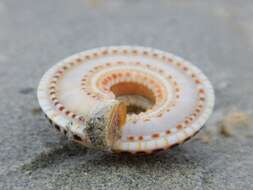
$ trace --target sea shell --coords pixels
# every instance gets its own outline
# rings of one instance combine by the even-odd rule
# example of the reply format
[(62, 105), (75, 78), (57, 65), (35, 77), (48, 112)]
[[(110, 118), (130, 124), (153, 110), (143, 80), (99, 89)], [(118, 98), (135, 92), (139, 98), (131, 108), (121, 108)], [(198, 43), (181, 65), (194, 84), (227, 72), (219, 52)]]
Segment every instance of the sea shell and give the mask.
[(212, 86), (205, 75), (195, 66), (181, 58), (166, 52), (150, 48), (130, 46), (121, 46), (117, 47), (104, 47), (82, 52), (74, 55), (61, 61), (46, 72), (40, 82), (38, 89), (38, 99), (41, 107), (49, 121), (57, 130), (71, 139), (86, 146), (91, 147), (118, 152), (145, 153), (150, 153), (156, 150), (162, 150), (169, 149), (188, 140), (197, 133), (204, 124), (212, 112), (214, 104), (214, 94)]

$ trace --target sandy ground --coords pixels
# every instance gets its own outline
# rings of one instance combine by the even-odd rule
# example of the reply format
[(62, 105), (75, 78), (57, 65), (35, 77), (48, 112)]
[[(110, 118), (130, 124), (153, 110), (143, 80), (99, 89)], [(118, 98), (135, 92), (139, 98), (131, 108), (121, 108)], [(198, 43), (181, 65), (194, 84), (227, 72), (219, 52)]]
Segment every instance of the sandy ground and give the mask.
[[(246, 114), (251, 117), (253, 113), (253, 62), (253, 2), (249, 0), (239, 1), (212, 0), (208, 1), (198, 0), (127, 1), (77, 0), (45, 0), (41, 1), (29, 0), (0, 0), (0, 153), (0, 190), (34, 189), (153, 189), (253, 189), (253, 137), (249, 135), (252, 131), (252, 125), (246, 122), (233, 123), (229, 118), (232, 112)], [(76, 52), (95, 47), (122, 44), (149, 46), (172, 52), (184, 57), (192, 62), (202, 69), (212, 82), (216, 92), (216, 104), (214, 112), (201, 134), (189, 142), (176, 148), (169, 152), (157, 155), (142, 157), (119, 156), (83, 148), (71, 143), (57, 135), (48, 125), (38, 107), (36, 96), (36, 88), (43, 73), (57, 61)], [(229, 135), (219, 132), (222, 125), (226, 127), (233, 125), (244, 125), (236, 132)]]

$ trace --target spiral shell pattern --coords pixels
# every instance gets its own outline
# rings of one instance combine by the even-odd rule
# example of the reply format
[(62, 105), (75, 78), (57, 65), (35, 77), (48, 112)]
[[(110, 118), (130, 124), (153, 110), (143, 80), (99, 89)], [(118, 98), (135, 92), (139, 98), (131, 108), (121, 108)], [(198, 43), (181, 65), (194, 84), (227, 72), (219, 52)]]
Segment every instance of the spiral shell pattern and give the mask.
[[(118, 138), (109, 149), (118, 152), (124, 151), (134, 153), (150, 153), (154, 151), (168, 149), (186, 141), (196, 134), (204, 124), (212, 112), (214, 104), (214, 94), (212, 86), (204, 74), (195, 66), (183, 59), (169, 53), (154, 49), (141, 47), (120, 46), (118, 47), (104, 47), (82, 52), (63, 60), (51, 68), (42, 78), (38, 90), (38, 96), (39, 102), (46, 116), (55, 128), (62, 133), (75, 141), (84, 145), (91, 145), (91, 139), (85, 130), (85, 123), (91, 114), (92, 110), (97, 109), (105, 102), (112, 100), (123, 102), (126, 107), (127, 113), (124, 123), (120, 128), (120, 134)], [(120, 112), (109, 121), (110, 125), (117, 120), (125, 118), (119, 114), (125, 114)]]

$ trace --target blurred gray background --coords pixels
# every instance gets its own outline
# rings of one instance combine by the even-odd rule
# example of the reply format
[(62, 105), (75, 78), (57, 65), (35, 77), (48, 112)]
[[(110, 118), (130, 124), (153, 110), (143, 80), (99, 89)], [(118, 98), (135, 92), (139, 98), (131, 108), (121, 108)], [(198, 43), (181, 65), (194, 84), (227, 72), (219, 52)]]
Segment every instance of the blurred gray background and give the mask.
[[(253, 1), (247, 0), (211, 0), (207, 1), (199, 0), (159, 0), (155, 1), (143, 0), (114, 0), (42, 0), (0, 0), (0, 139), (0, 190), (26, 189), (173, 189), (253, 189), (253, 144), (252, 125), (248, 122), (253, 112), (253, 8)], [(142, 157), (120, 156), (83, 148), (69, 142), (51, 130), (39, 109), (36, 97), (36, 89), (39, 81), (44, 72), (56, 62), (76, 52), (100, 46), (125, 44), (134, 45), (149, 46), (171, 52), (183, 57), (195, 64), (204, 71), (214, 85), (216, 96), (216, 104), (214, 112), (201, 134), (189, 142), (163, 154)], [(240, 125), (238, 130), (232, 136), (220, 131), (224, 126), (228, 128), (235, 125)], [(235, 118), (236, 123), (231, 122), (231, 113)]]

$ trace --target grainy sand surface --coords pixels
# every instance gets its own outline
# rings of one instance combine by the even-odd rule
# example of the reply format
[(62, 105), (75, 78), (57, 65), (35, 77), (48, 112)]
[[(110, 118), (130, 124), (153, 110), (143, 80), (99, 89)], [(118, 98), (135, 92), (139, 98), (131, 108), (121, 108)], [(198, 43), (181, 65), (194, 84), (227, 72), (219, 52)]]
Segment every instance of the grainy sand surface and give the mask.
[[(211, 0), (207, 1), (199, 0), (124, 1), (80, 0), (45, 0), (41, 1), (29, 0), (0, 0), (0, 158), (0, 190), (33, 189), (39, 190), (46, 189), (161, 189), (235, 189), (253, 189), (253, 137), (242, 135), (239, 130), (236, 136), (226, 137), (219, 133), (220, 122), (231, 112), (243, 112), (252, 116), (253, 112), (253, 2), (249, 0), (239, 1)], [(36, 95), (36, 88), (43, 73), (56, 62), (76, 52), (91, 48), (108, 45), (122, 45), (124, 44), (150, 46), (175, 53), (191, 61), (204, 71), (214, 85), (216, 96), (216, 106), (213, 114), (202, 133), (210, 136), (209, 142), (201, 140), (201, 136), (164, 154), (142, 157), (119, 156), (83, 148), (71, 143), (57, 135), (55, 131), (49, 128), (47, 122), (39, 110)], [(248, 125), (244, 130), (251, 130)]]

